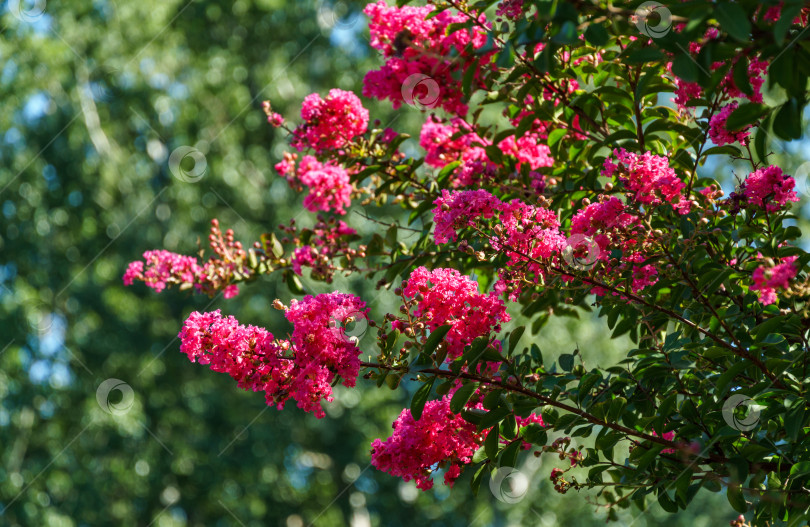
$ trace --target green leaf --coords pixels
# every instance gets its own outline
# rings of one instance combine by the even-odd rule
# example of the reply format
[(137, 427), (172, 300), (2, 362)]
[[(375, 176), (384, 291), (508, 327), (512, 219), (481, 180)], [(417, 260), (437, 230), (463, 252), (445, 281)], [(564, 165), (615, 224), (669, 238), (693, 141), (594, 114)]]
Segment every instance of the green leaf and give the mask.
[(665, 489), (661, 489), (661, 490), (658, 496), (658, 502), (661, 506), (663, 510), (670, 513), (674, 513), (678, 511), (678, 507), (674, 500), (669, 497)]
[(789, 411), (785, 417), (785, 431), (788, 438), (794, 442), (798, 439), (799, 435), (803, 428), (805, 417), (805, 409), (803, 405), (798, 405)]
[(578, 400), (581, 402), (587, 396), (594, 385), (602, 379), (602, 374), (595, 372), (585, 375), (582, 379), (578, 387)]
[(774, 39), (777, 45), (782, 45), (784, 41), (787, 32), (796, 16), (798, 15), (802, 8), (802, 2), (796, 2), (792, 4), (783, 5), (779, 18), (776, 22), (773, 29), (774, 35)]
[(506, 467), (514, 467), (517, 463), (517, 459), (519, 452), (520, 454), (521, 441), (515, 441), (505, 447), (501, 454), (499, 462), (499, 466)]
[(763, 115), (769, 111), (769, 107), (763, 104), (751, 103), (746, 103), (741, 105), (730, 114), (726, 122), (726, 128), (729, 130), (740, 130), (747, 125), (752, 124), (759, 120)]
[(522, 438), (526, 441), (533, 444), (542, 446), (546, 445), (548, 439), (547, 432), (543, 427), (536, 423), (531, 423), (522, 429), (521, 434)]
[(733, 379), (751, 365), (746, 361), (741, 361), (736, 363), (723, 373), (718, 378), (715, 384), (716, 389), (715, 393), (719, 396), (725, 393), (726, 389)]
[(457, 390), (451, 399), (450, 404), (450, 410), (455, 413), (459, 413), (464, 407), (467, 402), (475, 391), (477, 386), (474, 382), (463, 385)]
[(482, 465), (476, 472), (471, 481), (471, 488), (474, 496), (477, 496), (484, 476), (486, 472), (486, 465)]
[(525, 326), (520, 326), (513, 330), (509, 337), (509, 350), (514, 352), (519, 341), (525, 331)]
[(790, 472), (790, 477), (798, 477), (810, 473), (810, 461), (800, 461), (792, 466)]
[(499, 426), (495, 425), (491, 430), (488, 435), (484, 442), (484, 448), (488, 458), (489, 459), (494, 461), (497, 457), (499, 446)]
[(508, 407), (504, 406), (486, 413), (481, 419), (480, 423), (478, 425), (479, 430), (484, 430), (493, 426), (499, 423), (508, 415), (513, 412)]
[(397, 224), (392, 224), (387, 231), (385, 238), (387, 245), (392, 248), (396, 247), (398, 229)]
[(413, 417), (417, 422), (420, 419), (425, 405), (427, 401), (436, 377), (432, 377), (420, 387), (413, 396), (410, 407), (411, 413)]
[(558, 360), (561, 368), (565, 371), (572, 371), (574, 364), (574, 355), (566, 353), (561, 355)]
[(734, 84), (739, 90), (748, 95), (753, 95), (753, 89), (750, 83), (748, 71), (749, 63), (748, 58), (743, 54), (733, 66), (733, 78)]
[(672, 63), (672, 73), (684, 80), (688, 82), (697, 82), (699, 75), (699, 70), (697, 64), (690, 54), (682, 53), (675, 57)]
[(747, 512), (748, 507), (739, 485), (730, 485), (727, 489), (727, 496), (728, 500), (732, 507), (738, 512), (743, 513)]
[(623, 434), (616, 432), (610, 432), (601, 436), (596, 439), (595, 444), (596, 448), (603, 451), (610, 450), (618, 441), (622, 439)]
[(289, 289), (292, 293), (300, 295), (304, 293), (303, 285), (297, 275), (292, 272), (286, 272), (286, 282)]
[(587, 41), (595, 46), (599, 47), (605, 45), (609, 39), (609, 34), (601, 23), (590, 23), (588, 26), (584, 34)]
[(792, 140), (801, 138), (802, 134), (801, 113), (798, 102), (795, 98), (791, 98), (783, 104), (781, 108), (777, 113), (773, 123), (774, 133), (779, 137), (786, 140)]
[(451, 325), (443, 325), (431, 332), (431, 333), (428, 337), (424, 346), (424, 353), (431, 355), (435, 352), (437, 346), (442, 342), (444, 338), (451, 328)]
[(725, 2), (718, 4), (715, 10), (715, 16), (720, 24), (721, 29), (737, 40), (744, 42), (748, 42), (751, 31), (751, 23), (744, 9), (738, 3)]

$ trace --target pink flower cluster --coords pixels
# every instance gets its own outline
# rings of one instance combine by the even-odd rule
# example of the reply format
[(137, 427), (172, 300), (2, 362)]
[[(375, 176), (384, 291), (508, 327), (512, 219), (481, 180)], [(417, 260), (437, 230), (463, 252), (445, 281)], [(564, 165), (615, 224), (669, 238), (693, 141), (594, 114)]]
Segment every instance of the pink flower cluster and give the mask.
[(294, 273), (300, 276), (302, 275), (302, 267), (314, 267), (318, 260), (318, 253), (311, 245), (306, 245), (294, 249), (291, 259), (291, 265)]
[[(154, 250), (143, 253), (144, 261), (134, 261), (130, 263), (123, 277), (124, 286), (131, 286), (136, 281), (142, 281), (149, 287), (160, 293), (169, 285), (193, 286), (197, 292), (212, 294), (221, 287), (222, 279), (233, 272), (233, 264), (218, 265), (219, 261), (210, 261), (201, 266), (196, 257), (182, 255), (163, 250)], [(221, 288), (225, 299), (229, 299), (238, 295), (239, 291), (237, 284), (228, 284)]]
[(608, 177), (616, 175), (629, 191), (635, 193), (635, 201), (645, 205), (654, 206), (664, 203), (669, 203), (682, 214), (687, 214), (690, 209), (690, 203), (682, 194), (685, 185), (670, 166), (667, 158), (647, 152), (640, 155), (628, 152), (621, 148), (613, 151), (618, 163), (614, 163), (610, 158), (605, 160), (602, 174)]
[(619, 248), (626, 253), (633, 250), (637, 239), (633, 232), (639, 227), (640, 221), (638, 217), (627, 212), (624, 203), (615, 197), (592, 203), (577, 212), (571, 220), (571, 235), (579, 234), (591, 238), (598, 246), (598, 260), (609, 261), (611, 249)]
[(123, 277), (124, 285), (129, 286), (133, 284), (135, 280), (143, 281), (146, 285), (159, 293), (166, 288), (167, 283), (196, 283), (203, 273), (203, 267), (199, 265), (196, 257), (182, 255), (163, 250), (153, 250), (143, 253), (144, 261), (135, 261), (130, 263)]
[(520, 266), (537, 276), (544, 275), (542, 268), (536, 261), (541, 260), (549, 260), (558, 255), (565, 245), (566, 239), (559, 229), (560, 224), (555, 212), (546, 208), (529, 205), (516, 199), (503, 205), (499, 220), (502, 227), (502, 233), (496, 239), (491, 241), (494, 250), (504, 249), (509, 259), (506, 267), (516, 267)]
[(741, 186), (747, 203), (763, 208), (769, 212), (777, 212), (789, 202), (798, 202), (799, 198), (794, 190), (796, 181), (790, 176), (783, 173), (780, 167), (771, 165), (754, 171), (747, 177)]
[(503, 153), (517, 159), (519, 168), (521, 164), (526, 163), (534, 170), (541, 167), (549, 167), (553, 165), (553, 159), (550, 155), (550, 150), (548, 146), (543, 143), (543, 135), (529, 132), (520, 137), (512, 135), (501, 141), (498, 146)]
[[(395, 109), (406, 101), (402, 92), (408, 78), (414, 75), (420, 75), (421, 82), (412, 87), (418, 90), (425, 87), (438, 89), (438, 101), (430, 101), (432, 105), (440, 104), (449, 113), (465, 115), (467, 110), (460, 84), (455, 77), (463, 65), (483, 71), (489, 61), (491, 52), (477, 56), (470, 52), (469, 46), (474, 49), (482, 47), (486, 41), (485, 33), (477, 29), (473, 31), (462, 29), (450, 31), (449, 24), (467, 22), (467, 16), (460, 14), (453, 14), (448, 10), (443, 10), (435, 16), (430, 16), (435, 7), (430, 5), (422, 7), (406, 6), (400, 7), (390, 6), (381, 0), (366, 6), (364, 12), (368, 18), (372, 47), (382, 52), (387, 61), (381, 69), (368, 72), (364, 79), (363, 95), (383, 100), (391, 100)], [(418, 98), (419, 94), (414, 92), (411, 97)], [(476, 73), (476, 79), (480, 78), (480, 73)]]
[(292, 300), (290, 308), (286, 312), (286, 318), (295, 326), (291, 338), (295, 353), (295, 364), (300, 370), (299, 381), (295, 387), (294, 396), (298, 402), (298, 406), (307, 411), (312, 411), (319, 417), (323, 417), (324, 413), (320, 405), (320, 399), (332, 400), (332, 391), (331, 386), (337, 374), (343, 379), (342, 384), (348, 387), (354, 387), (360, 369), (359, 350), (354, 341), (344, 334), (342, 326), (350, 317), (359, 318), (368, 318), (368, 311), (364, 302), (354, 295), (335, 292), (313, 296), (308, 295), (301, 301)]
[(475, 338), (499, 332), (502, 324), (510, 320), (505, 304), (494, 293), (484, 294), (478, 292), (478, 283), (454, 269), (440, 268), (430, 271), (423, 267), (417, 267), (410, 275), (402, 294), (408, 298), (415, 298), (419, 295), (414, 313), (415, 316), (426, 321), (426, 325), (431, 331), (443, 325), (452, 326), (445, 338), (448, 346), (447, 359), (451, 360), (463, 354), (464, 347), (472, 343)]
[(515, 20), (519, 19), (523, 13), (523, 8), (524, 0), (503, 0), (498, 5), (496, 13), (497, 17), (504, 17)]
[[(756, 57), (751, 57), (748, 67), (748, 78), (752, 91), (751, 95), (743, 93), (736, 85), (733, 78), (733, 68), (727, 73), (718, 90), (731, 98), (744, 98), (755, 103), (763, 103), (761, 90), (764, 83), (764, 76), (769, 68), (769, 63)], [(702, 98), (704, 94), (703, 89), (698, 83), (685, 81), (675, 76), (676, 91), (674, 101), (680, 110), (684, 110), (689, 100)], [(719, 34), (716, 28), (710, 28), (706, 34), (705, 39), (715, 39)], [(690, 52), (695, 55), (700, 51), (702, 45), (692, 42), (690, 46)], [(723, 61), (713, 63), (710, 69), (713, 71), (725, 65)]]
[(795, 263), (797, 256), (790, 256), (781, 259), (781, 262), (771, 267), (764, 265), (760, 266), (753, 272), (752, 279), (754, 283), (750, 289), (759, 292), (759, 300), (764, 305), (769, 305), (775, 303), (777, 299), (776, 291), (788, 289), (789, 283), (797, 274), (798, 270)]
[(455, 187), (471, 185), (479, 181), (482, 175), (493, 168), (486, 155), (484, 147), (490, 144), (488, 140), (481, 138), (464, 119), (454, 118), (445, 124), (432, 116), (423, 125), (420, 136), (420, 146), (426, 150), (425, 163), (435, 168), (442, 168), (452, 162), (460, 161), (460, 166), (455, 170), (451, 184)]
[[(235, 240), (233, 230), (229, 229), (223, 234), (217, 219), (212, 219), (208, 241), (213, 253), (203, 265), (199, 264), (196, 257), (182, 255), (163, 250), (146, 251), (143, 255), (144, 261), (135, 261), (130, 263), (123, 277), (124, 286), (130, 286), (136, 281), (142, 281), (157, 292), (161, 292), (168, 286), (177, 285), (181, 290), (192, 288), (197, 292), (213, 295), (221, 290), (225, 299), (235, 297), (239, 292), (238, 286), (233, 282), (242, 280), (256, 272), (248, 264), (248, 254), (242, 246), (241, 242)], [(256, 259), (264, 259), (264, 255), (259, 255)]]
[[(377, 439), (372, 443), (372, 464), (379, 469), (406, 481), (415, 480), (419, 489), (428, 490), (434, 486), (430, 474), (438, 468), (445, 468), (444, 483), (451, 487), (459, 476), (463, 467), (472, 462), (472, 456), (490, 433), (496, 433), (493, 428), (478, 432), (477, 427), (451, 411), (449, 404), (455, 392), (461, 385), (460, 381), (443, 399), (426, 402), (421, 419), (415, 421), (409, 409), (404, 409), (392, 426), (394, 431), (391, 437), (384, 441)], [(545, 426), (541, 415), (532, 413), (526, 417), (514, 416), (519, 428), (534, 423)], [(483, 397), (477, 390), (467, 403), (465, 408), (484, 409), (481, 401)], [(484, 374), (483, 369), (497, 370), (497, 364), (491, 367), (478, 365), (479, 374)], [(532, 445), (524, 440), (521, 445), (524, 450), (530, 449)], [(501, 437), (500, 441), (503, 445), (511, 441)]]
[(284, 120), (283, 116), (278, 113), (272, 111), (270, 101), (263, 101), (262, 106), (263, 110), (267, 116), (268, 123), (277, 128), (284, 125)]
[(483, 189), (478, 190), (458, 191), (450, 192), (442, 189), (442, 196), (435, 200), (434, 219), (435, 224), (434, 237), (437, 244), (442, 244), (457, 240), (457, 231), (466, 227), (475, 226), (480, 219), (490, 219), (501, 210), (503, 203), (495, 196)]
[(750, 135), (751, 124), (740, 130), (729, 130), (726, 126), (726, 122), (730, 114), (738, 108), (738, 103), (735, 101), (723, 107), (723, 108), (711, 118), (709, 125), (709, 136), (716, 145), (721, 146), (726, 144), (741, 143), (744, 139)]
[(299, 302), (293, 301), (286, 314), (288, 320), (294, 324), (292, 342), (274, 340), (273, 335), (262, 328), (241, 325), (233, 316), (222, 317), (219, 310), (209, 313), (194, 312), (187, 319), (179, 335), (181, 342), (180, 351), (188, 356), (191, 361), (209, 365), (212, 370), (230, 374), (242, 389), (265, 392), (267, 403), (282, 409), (289, 398), (297, 400), (297, 406), (321, 419), (325, 414), (321, 406), (321, 400), (332, 401), (332, 384), (339, 375), (344, 386), (353, 387), (360, 369), (359, 349), (344, 333), (341, 325), (349, 316), (366, 317), (368, 312), (363, 302), (355, 296), (336, 292), (313, 297), (309, 295)]
[[(574, 257), (589, 264), (602, 262), (600, 273), (602, 280), (615, 279), (621, 281), (623, 272), (631, 270), (632, 283), (631, 288), (635, 294), (656, 282), (658, 271), (654, 265), (644, 263), (646, 259), (647, 246), (652, 240), (649, 233), (642, 226), (639, 217), (628, 212), (625, 204), (615, 197), (600, 196), (599, 201), (589, 204), (574, 215), (571, 222), (571, 245)], [(622, 258), (618, 265), (614, 267), (610, 263), (612, 250), (621, 250)], [(604, 288), (595, 287), (591, 290), (598, 295), (606, 294)]]
[(369, 118), (369, 111), (365, 109), (357, 96), (352, 92), (336, 89), (332, 89), (324, 100), (316, 93), (308, 95), (302, 103), (301, 116), (304, 122), (293, 131), (293, 138), (292, 145), (300, 151), (306, 148), (311, 148), (318, 152), (326, 150), (343, 148), (356, 136), (364, 134), (367, 130)]
[(281, 410), (290, 396), (295, 379), (293, 360), (284, 354), (290, 347), (289, 342), (274, 340), (273, 335), (264, 329), (250, 325), (246, 326), (242, 325), (232, 316), (222, 317), (220, 310), (208, 313), (193, 312), (187, 319), (178, 336), (181, 340), (180, 351), (188, 356), (190, 361), (209, 365), (211, 370), (228, 374), (237, 381), (239, 387), (248, 390), (265, 392), (267, 403), (276, 405)]
[(280, 174), (285, 177), (293, 188), (305, 186), (310, 190), (303, 202), (304, 207), (311, 212), (324, 211), (333, 211), (339, 214), (345, 214), (347, 209), (351, 204), (351, 196), (353, 189), (348, 172), (342, 167), (330, 161), (322, 163), (312, 156), (308, 155), (303, 157), (297, 169), (295, 167), (296, 154), (289, 154), (274, 167)]
[[(437, 206), (433, 211), (435, 224), (434, 237), (437, 245), (456, 240), (458, 230), (465, 227), (479, 225), (481, 220), (495, 218), (497, 222), (489, 242), (496, 251), (503, 251), (509, 258), (506, 267), (499, 270), (500, 280), (494, 287), (499, 294), (509, 290), (511, 299), (520, 293), (520, 284), (527, 277), (536, 281), (545, 276), (544, 265), (557, 257), (565, 245), (566, 239), (560, 231), (560, 223), (555, 213), (549, 209), (528, 205), (516, 199), (506, 204), (485, 190), (447, 192), (443, 190), (443, 196), (434, 202)], [(519, 268), (518, 274), (512, 273)]]
[(379, 469), (407, 481), (415, 480), (418, 488), (425, 490), (432, 488), (433, 482), (430, 475), (436, 466), (446, 469), (444, 483), (451, 487), (460, 474), (462, 466), (471, 462), (472, 456), (484, 439), (485, 434), (477, 431), (477, 427), (451, 411), (449, 406), (450, 396), (448, 395), (439, 400), (426, 402), (421, 418), (416, 422), (409, 409), (404, 409), (392, 426), (394, 431), (392, 436), (384, 441), (377, 439), (372, 443), (372, 464)]

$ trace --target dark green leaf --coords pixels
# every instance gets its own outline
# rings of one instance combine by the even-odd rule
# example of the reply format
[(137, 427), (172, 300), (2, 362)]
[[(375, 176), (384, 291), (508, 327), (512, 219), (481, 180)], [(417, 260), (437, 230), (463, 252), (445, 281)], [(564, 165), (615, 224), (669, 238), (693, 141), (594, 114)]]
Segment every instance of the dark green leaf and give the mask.
[(435, 381), (436, 377), (432, 377), (420, 387), (413, 396), (410, 407), (411, 413), (414, 419), (418, 421), (421, 417), (425, 405), (427, 401), (433, 385)]

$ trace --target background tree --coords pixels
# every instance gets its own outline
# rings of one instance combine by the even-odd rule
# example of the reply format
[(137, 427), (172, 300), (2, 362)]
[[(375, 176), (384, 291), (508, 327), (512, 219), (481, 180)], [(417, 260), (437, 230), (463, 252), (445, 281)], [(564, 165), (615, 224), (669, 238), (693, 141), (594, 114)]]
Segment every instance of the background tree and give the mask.
[[(4, 165), (0, 172), (3, 266), (0, 305), (5, 323), (0, 330), (3, 398), (0, 425), (4, 449), (0, 496), (3, 520), (11, 525), (251, 525), (363, 524), (366, 514), (373, 524), (428, 522), (456, 525), (534, 522), (596, 524), (589, 510), (569, 503), (576, 495), (543, 499), (549, 485), (517, 503), (503, 504), (486, 492), (476, 501), (461, 493), (423, 494), (367, 467), (369, 439), (387, 434), (390, 422), (410, 397), (361, 387), (360, 392), (339, 391), (326, 423), (292, 408), (282, 413), (267, 411), (261, 399), (235, 390), (229, 379), (192, 368), (176, 352), (178, 323), (191, 311), (223, 307), (219, 296), (212, 301), (178, 292), (155, 296), (120, 286), (120, 270), (149, 246), (193, 254), (211, 216), (236, 229), (240, 239), (251, 240), (300, 211), (290, 190), (270, 169), (282, 154), (281, 135), (265, 125), (259, 102), (271, 98), (274, 109), (292, 117), (303, 95), (336, 87), (359, 90), (361, 72), (375, 67), (380, 60), (367, 46), (360, 4), (245, 2), (160, 3), (148, 1), (126, 5), (102, 2), (66, 6), (10, 3), (4, 17), (0, 87), (9, 111), (0, 116)], [(535, 337), (542, 349), (581, 349), (585, 360), (613, 362), (629, 342), (607, 340), (608, 330), (596, 321), (558, 321)], [(226, 309), (244, 319), (266, 322), (273, 298), (286, 295), (276, 276), (232, 299)], [(118, 377), (133, 388), (133, 405), (121, 415), (104, 413), (95, 398), (100, 382)], [(394, 113), (364, 101), (385, 124), (396, 120), (398, 129), (416, 132), (423, 117), (408, 107)], [(370, 300), (378, 293), (361, 279), (328, 286), (302, 279), (309, 292), (350, 288)], [(171, 168), (168, 157), (179, 147), (193, 147), (204, 155), (205, 173), (200, 164)], [(699, 506), (667, 524), (695, 524)], [(382, 313), (395, 308), (383, 294), (374, 309)], [(717, 518), (728, 519), (728, 511), (714, 509)], [(365, 234), (380, 228), (369, 222)], [(362, 397), (363, 411), (352, 411)]]

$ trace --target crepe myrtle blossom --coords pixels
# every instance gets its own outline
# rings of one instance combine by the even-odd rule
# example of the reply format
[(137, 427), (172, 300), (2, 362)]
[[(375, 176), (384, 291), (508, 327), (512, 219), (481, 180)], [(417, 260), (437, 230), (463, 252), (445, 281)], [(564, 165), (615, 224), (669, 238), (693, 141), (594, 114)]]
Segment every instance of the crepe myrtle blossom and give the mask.
[(730, 114), (738, 108), (738, 103), (735, 101), (724, 107), (710, 119), (709, 128), (709, 136), (716, 145), (721, 146), (726, 144), (741, 143), (744, 139), (750, 135), (749, 129), (752, 125), (748, 125), (739, 130), (729, 130), (725, 124)]
[(392, 426), (394, 432), (387, 440), (376, 439), (372, 444), (372, 465), (381, 470), (406, 481), (415, 480), (418, 489), (427, 490), (433, 487), (431, 472), (436, 468), (445, 468), (444, 483), (451, 487), (459, 476), (463, 466), (470, 463), (473, 455), (485, 438), (485, 433), (477, 431), (477, 427), (451, 411), (449, 406), (451, 397), (447, 395), (441, 399), (427, 402), (418, 421), (413, 418), (410, 409), (404, 409)]
[(664, 203), (668, 203), (681, 214), (688, 214), (691, 204), (682, 194), (685, 185), (669, 165), (669, 160), (665, 157), (646, 152), (642, 154), (627, 152), (624, 148), (614, 149), (615, 160), (607, 157), (601, 174), (608, 177), (616, 177), (631, 192), (635, 194), (634, 199), (638, 202), (645, 205), (654, 206)]
[(799, 198), (794, 190), (795, 186), (794, 178), (783, 173), (780, 167), (772, 165), (753, 171), (741, 185), (742, 194), (748, 204), (763, 208), (769, 212), (775, 212), (781, 209), (789, 202), (798, 202)]
[(420, 135), (420, 146), (426, 150), (425, 163), (435, 168), (442, 168), (457, 160), (460, 164), (453, 172), (450, 179), (452, 187), (465, 187), (477, 183), (490, 172), (494, 170), (494, 166), (487, 157), (484, 147), (489, 145), (490, 141), (480, 137), (465, 121), (459, 118), (454, 118), (445, 123), (432, 116), (423, 125)]
[(485, 294), (479, 292), (478, 283), (454, 269), (438, 268), (431, 271), (421, 266), (412, 271), (403, 290), (405, 298), (416, 299), (415, 317), (426, 320), (426, 325), (431, 331), (441, 326), (450, 324), (451, 328), (445, 338), (448, 347), (447, 360), (451, 360), (461, 355), (465, 346), (469, 345), (477, 337), (499, 332), (502, 324), (510, 320), (505, 304), (493, 293)]
[[(490, 59), (494, 51), (477, 54), (473, 51), (480, 48), (486, 43), (486, 33), (479, 28), (450, 30), (451, 24), (459, 24), (468, 20), (464, 14), (443, 10), (431, 17), (436, 6), (390, 6), (382, 0), (365, 6), (364, 12), (369, 20), (370, 45), (381, 52), (386, 61), (380, 69), (369, 71), (364, 78), (363, 96), (385, 100), (390, 100), (395, 110), (405, 102), (410, 102), (405, 96), (421, 101), (430, 107), (440, 106), (449, 113), (462, 116), (466, 114), (468, 109), (460, 84), (455, 78), (463, 66), (476, 69), (472, 79), (478, 84), (485, 69), (491, 69)], [(403, 93), (403, 86), (411, 89), (413, 93)], [(420, 81), (410, 86), (408, 78)], [(479, 21), (486, 24), (482, 14)]]
[(344, 386), (351, 387), (355, 386), (360, 366), (359, 348), (342, 333), (341, 324), (350, 316), (368, 316), (364, 302), (352, 295), (336, 292), (306, 297), (300, 301), (293, 300), (285, 315), (294, 327), (290, 341), (276, 340), (271, 333), (262, 328), (242, 325), (233, 316), (223, 317), (219, 310), (209, 313), (194, 312), (188, 318), (178, 336), (181, 341), (180, 351), (188, 356), (190, 361), (208, 365), (212, 370), (230, 374), (244, 390), (264, 391), (267, 403), (282, 410), (289, 399), (295, 400), (298, 407), (321, 418), (325, 415), (320, 401), (332, 401), (332, 385), (338, 377)]
[(796, 277), (798, 270), (795, 263), (797, 256), (790, 256), (781, 259), (778, 263), (770, 266), (766, 264), (760, 266), (753, 272), (752, 277), (753, 284), (750, 289), (759, 293), (759, 300), (764, 305), (769, 305), (777, 302), (777, 291), (783, 291), (789, 288), (791, 280)]
[(235, 297), (239, 292), (238, 286), (232, 282), (237, 279), (237, 275), (244, 277), (251, 276), (255, 272), (247, 264), (247, 253), (240, 242), (235, 240), (233, 231), (229, 229), (223, 234), (217, 219), (212, 219), (209, 237), (209, 245), (214, 254), (206, 261), (201, 263), (197, 257), (179, 254), (164, 250), (151, 250), (143, 253), (143, 260), (131, 262), (123, 276), (124, 286), (131, 286), (137, 281), (142, 281), (146, 285), (159, 293), (171, 286), (177, 286), (181, 289), (193, 289), (197, 292), (213, 295), (221, 290), (225, 299)]
[(351, 197), (353, 189), (348, 172), (342, 167), (331, 161), (323, 163), (313, 156), (309, 155), (304, 156), (296, 168), (297, 155), (289, 154), (275, 166), (276, 171), (287, 180), (292, 188), (301, 190), (305, 187), (309, 190), (303, 201), (304, 207), (311, 212), (330, 211), (340, 214), (346, 214), (346, 210), (351, 204)]
[(433, 211), (435, 224), (434, 237), (437, 244), (441, 244), (456, 240), (458, 231), (466, 227), (474, 227), (480, 219), (492, 219), (503, 207), (503, 203), (495, 196), (486, 190), (480, 189), (478, 190), (470, 190), (452, 191), (442, 190), (442, 195), (433, 202), (437, 206)]
[(303, 268), (307, 267), (312, 269), (312, 277), (331, 283), (332, 276), (338, 270), (333, 261), (339, 258), (346, 258), (352, 260), (365, 254), (365, 246), (354, 248), (350, 242), (357, 233), (342, 220), (337, 220), (333, 217), (327, 219), (319, 215), (315, 224), (311, 229), (305, 229), (299, 232), (293, 220), (288, 227), (281, 224), (280, 228), (286, 235), (282, 241), (291, 242), (296, 246), (290, 258), (290, 263), (293, 270), (299, 277), (303, 272)]
[(301, 117), (304, 122), (293, 131), (293, 138), (292, 145), (299, 151), (310, 148), (318, 152), (343, 148), (354, 138), (365, 133), (368, 127), (369, 111), (363, 107), (359, 98), (352, 92), (336, 89), (332, 89), (326, 97), (322, 98), (316, 93), (308, 95), (303, 102), (301, 112)]

